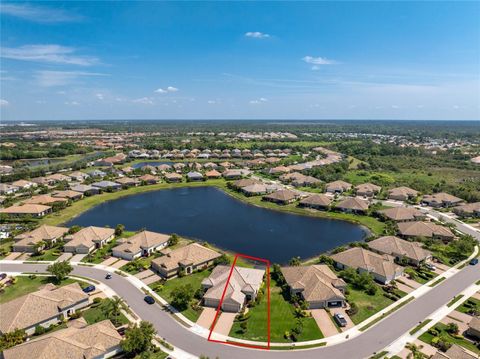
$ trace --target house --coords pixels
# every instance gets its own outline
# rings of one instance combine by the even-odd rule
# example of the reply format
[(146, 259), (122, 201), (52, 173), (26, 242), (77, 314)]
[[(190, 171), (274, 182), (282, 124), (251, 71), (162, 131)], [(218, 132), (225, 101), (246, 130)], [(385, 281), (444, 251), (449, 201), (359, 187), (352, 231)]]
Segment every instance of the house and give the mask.
[(97, 248), (101, 248), (105, 244), (113, 239), (115, 233), (114, 229), (90, 226), (82, 229), (79, 231), (71, 235), (66, 235), (65, 240), (64, 251), (73, 253), (82, 254), (87, 254), (91, 252)]
[(71, 188), (73, 191), (82, 193), (85, 195), (95, 195), (100, 193), (100, 189), (96, 187), (94, 187), (90, 185), (81, 185), (83, 184), (74, 186)]
[(390, 199), (402, 201), (412, 200), (416, 198), (418, 196), (419, 192), (408, 187), (402, 186), (400, 187), (394, 188), (389, 190), (388, 193), (388, 198)]
[(232, 188), (239, 189), (255, 184), (261, 184), (261, 182), (257, 180), (248, 178), (249, 179), (242, 179), (235, 181), (234, 182), (230, 184)]
[(322, 181), (314, 177), (310, 176), (303, 176), (302, 174), (303, 177), (296, 179), (294, 179), (291, 183), (293, 186), (298, 187), (313, 187), (321, 183)]
[(222, 175), (221, 173), (214, 169), (213, 169), (206, 172), (205, 175), (207, 178), (208, 179), (217, 179), (222, 177)]
[(398, 223), (398, 232), (401, 237), (408, 238), (423, 237), (443, 240), (444, 241), (449, 241), (454, 239), (454, 235), (449, 228), (431, 222), (418, 221), (414, 222), (406, 222)]
[(410, 264), (418, 266), (422, 263), (429, 262), (432, 258), (432, 254), (430, 251), (423, 249), (421, 244), (417, 242), (412, 242), (401, 239), (395, 236), (385, 236), (368, 242), (368, 245), (371, 250), (381, 254), (387, 254), (392, 256), (399, 260), (406, 258)]
[(476, 316), (474, 316), (470, 321), (468, 324), (467, 335), (474, 338), (479, 339), (480, 339), (480, 317)]
[(24, 330), (28, 335), (32, 335), (35, 331), (35, 326), (41, 326), (47, 329), (50, 325), (59, 323), (63, 318), (73, 314), (78, 310), (89, 305), (89, 296), (83, 292), (79, 284), (76, 282), (71, 284), (59, 287), (52, 284), (48, 284), (39, 290), (22, 296), (2, 304), (2, 314), (0, 317), (0, 334), (4, 334), (12, 331), (18, 329)]
[(356, 269), (359, 273), (366, 272), (372, 274), (375, 280), (383, 284), (387, 284), (399, 277), (403, 274), (403, 268), (395, 263), (393, 257), (388, 255), (381, 255), (360, 247), (354, 247), (331, 256), (335, 263), (336, 267), (340, 269), (351, 268)]
[(68, 203), (68, 199), (67, 198), (59, 197), (53, 197), (49, 195), (37, 195), (23, 201), (21, 201), (25, 204), (35, 204), (52, 205), (56, 203), (64, 203), (64, 204)]
[(132, 260), (142, 256), (146, 257), (158, 250), (165, 248), (168, 244), (170, 237), (169, 235), (148, 231), (142, 231), (130, 237), (117, 242), (120, 244), (112, 248), (112, 256), (128, 260)]
[(283, 189), (285, 190), (279, 190), (273, 193), (266, 195), (262, 197), (263, 200), (272, 202), (285, 205), (291, 203), (293, 203), (299, 196), (297, 193), (287, 189)]
[(236, 169), (231, 169), (223, 172), (222, 176), (227, 180), (241, 179), (244, 175), (244, 171), (243, 173), (242, 170)]
[(447, 193), (441, 192), (443, 193), (438, 193), (430, 195), (425, 195), (422, 199), (422, 203), (435, 208), (442, 207), (446, 207), (446, 208), (461, 204), (464, 200), (460, 198), (454, 196)]
[(197, 243), (194, 243), (172, 250), (167, 249), (162, 252), (166, 254), (161, 257), (154, 259), (151, 264), (153, 270), (157, 272), (165, 278), (170, 278), (176, 276), (179, 271), (184, 271), (185, 274), (190, 274), (196, 270), (203, 269), (208, 267), (214, 264), (214, 260), (220, 257), (221, 254)]
[(335, 205), (335, 208), (343, 212), (350, 213), (365, 214), (368, 210), (369, 206), (369, 202), (358, 197), (348, 197), (346, 198)]
[(42, 217), (52, 212), (52, 207), (43, 205), (31, 204), (26, 204), (20, 206), (16, 205), (5, 208), (0, 209), (0, 214), (6, 214), (6, 215), (19, 217), (30, 216), (38, 218)]
[(65, 190), (61, 191), (56, 191), (52, 192), (51, 196), (54, 198), (66, 198), (72, 200), (78, 200), (82, 198), (83, 197), (83, 193), (71, 190)]
[(318, 209), (322, 210), (327, 209), (330, 205), (332, 201), (333, 200), (329, 197), (323, 194), (315, 194), (317, 195), (312, 195), (303, 199), (299, 202), (299, 206), (304, 207)]
[(20, 189), (16, 186), (8, 184), (2, 183), (0, 183), (0, 194), (6, 195), (13, 194), (19, 190)]
[(268, 170), (268, 174), (272, 175), (277, 176), (288, 173), (292, 170), (291, 169), (285, 166), (276, 166), (278, 167), (274, 167)]
[[(203, 306), (217, 308), (223, 296), (221, 308), (223, 312), (239, 312), (246, 303), (250, 301), (254, 301), (263, 281), (265, 270), (261, 269), (246, 268), (235, 266), (232, 271), (230, 266), (218, 265), (213, 270), (209, 277), (205, 278), (202, 282), (202, 287), (205, 291), (203, 298)], [(228, 286), (224, 295), (224, 290), (228, 280)]]
[(268, 192), (267, 188), (264, 184), (258, 183), (257, 183), (241, 188), (241, 192), (248, 196), (263, 195), (267, 193)]
[(478, 355), (472, 352), (457, 344), (453, 344), (446, 352), (437, 351), (434, 355), (429, 358), (431, 359), (478, 359)]
[(394, 207), (389, 209), (379, 210), (377, 213), (382, 217), (388, 220), (391, 220), (397, 222), (406, 222), (417, 221), (426, 219), (426, 214), (414, 208), (408, 207)]
[(31, 181), (38, 184), (39, 185), (47, 186), (51, 186), (55, 184), (56, 182), (56, 181), (50, 178), (44, 177), (35, 177), (37, 178), (32, 178)]
[(123, 187), (137, 186), (141, 182), (136, 178), (126, 177), (122, 177), (120, 178), (115, 180), (115, 182), (119, 184)]
[(183, 170), (186, 166), (184, 163), (177, 163), (173, 164), (173, 166), (174, 170), (178, 172), (182, 172)]
[(88, 174), (78, 171), (77, 171), (70, 173), (69, 176), (72, 180), (79, 182), (83, 182), (84, 181), (90, 177)]
[(175, 173), (166, 173), (164, 176), (166, 181), (170, 183), (176, 182), (177, 183), (181, 182), (183, 177), (182, 176), (181, 174)]
[(458, 206), (453, 208), (453, 212), (459, 216), (462, 217), (480, 217), (480, 202), (476, 202), (474, 203), (470, 203)]
[(124, 153), (119, 153), (113, 156), (97, 160), (95, 163), (96, 166), (111, 166), (125, 162), (125, 161), (127, 157)]
[(334, 181), (326, 184), (326, 191), (330, 193), (342, 193), (351, 189), (353, 185), (349, 183), (341, 180), (337, 180), (339, 181)]
[(378, 194), (381, 190), (381, 187), (371, 183), (364, 183), (366, 184), (362, 184), (355, 186), (356, 195), (358, 196), (367, 197), (373, 197)]
[(23, 180), (19, 180), (12, 182), (11, 186), (12, 185), (17, 187), (21, 190), (24, 190), (34, 188), (38, 186), (38, 184), (34, 182)]
[(160, 180), (159, 178), (153, 175), (149, 174), (144, 174), (146, 175), (141, 176), (138, 178), (142, 183), (151, 184), (155, 184), (159, 182)]
[(333, 271), (326, 265), (312, 265), (308, 266), (300, 266), (282, 267), (281, 271), (290, 290), (292, 296), (298, 295), (309, 305), (309, 309), (315, 309), (337, 307), (344, 307), (346, 303), (345, 293), (346, 283), (335, 275)]
[(194, 171), (190, 171), (192, 172), (188, 172), (186, 176), (188, 181), (203, 181), (204, 179), (203, 175), (201, 173)]
[(103, 180), (105, 181), (101, 181), (93, 183), (92, 184), (93, 187), (96, 187), (102, 190), (106, 191), (111, 190), (116, 191), (114, 190), (119, 190), (121, 189), (121, 185), (117, 183), (111, 181)]
[[(36, 245), (43, 242), (49, 245), (49, 246), (56, 243), (60, 239), (67, 233), (69, 229), (65, 227), (60, 227), (45, 225), (43, 225), (33, 230), (25, 233), (23, 233), (18, 235), (14, 238), (15, 242), (13, 245), (13, 252), (24, 252), (33, 253), (37, 250)], [(37, 249), (42, 249), (46, 246), (44, 245)]]
[(172, 166), (168, 164), (161, 164), (157, 166), (158, 171), (165, 172), (171, 171), (172, 170)]
[(47, 181), (51, 181), (54, 183), (63, 182), (67, 182), (71, 181), (71, 178), (68, 176), (64, 175), (60, 173), (55, 173), (53, 174), (45, 177)]
[(88, 326), (82, 317), (71, 322), (67, 328), (54, 331), (8, 349), (3, 352), (3, 359), (17, 359), (32, 358), (33, 352), (36, 359), (99, 359), (110, 358), (121, 352), (120, 345), (122, 338), (114, 326), (109, 320), (104, 320)]
[(102, 178), (106, 176), (107, 175), (106, 172), (96, 169), (87, 173), (91, 177), (102, 177)]

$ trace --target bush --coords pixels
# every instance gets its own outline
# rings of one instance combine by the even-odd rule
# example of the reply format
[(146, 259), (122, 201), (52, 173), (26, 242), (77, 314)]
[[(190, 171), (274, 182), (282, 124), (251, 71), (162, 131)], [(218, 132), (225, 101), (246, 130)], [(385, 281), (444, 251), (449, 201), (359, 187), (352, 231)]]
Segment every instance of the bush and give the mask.
[(345, 312), (350, 316), (352, 316), (358, 313), (358, 307), (355, 302), (354, 304), (353, 301), (350, 305), (350, 308)]
[(42, 327), (44, 326), (37, 325), (35, 328), (35, 330), (34, 335), (36, 336), (44, 334), (46, 332), (46, 328)]

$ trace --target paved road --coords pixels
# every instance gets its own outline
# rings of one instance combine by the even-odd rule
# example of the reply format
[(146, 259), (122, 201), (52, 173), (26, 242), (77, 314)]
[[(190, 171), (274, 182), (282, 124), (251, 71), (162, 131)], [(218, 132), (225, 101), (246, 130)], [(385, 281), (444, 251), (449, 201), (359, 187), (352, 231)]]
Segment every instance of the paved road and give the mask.
[[(373, 352), (381, 350), (431, 314), (437, 309), (451, 300), (454, 294), (460, 292), (480, 279), (480, 266), (468, 266), (457, 274), (444, 281), (421, 297), (398, 310), (386, 319), (355, 338), (336, 345), (298, 351), (271, 351), (248, 349), (227, 345), (212, 343), (186, 329), (161, 308), (157, 306), (150, 306), (143, 301), (144, 295), (124, 277), (114, 274), (111, 280), (104, 280), (105, 272), (100, 269), (82, 266), (76, 266), (73, 273), (79, 275), (91, 278), (106, 284), (122, 297), (142, 319), (152, 322), (160, 335), (175, 346), (195, 355), (207, 355), (211, 358), (230, 359), (244, 359), (249, 357), (253, 359), (274, 358), (300, 358), (311, 359), (315, 358), (358, 359), (369, 357)], [(0, 264), (0, 271), (17, 272), (44, 272), (47, 265), (37, 264)]]

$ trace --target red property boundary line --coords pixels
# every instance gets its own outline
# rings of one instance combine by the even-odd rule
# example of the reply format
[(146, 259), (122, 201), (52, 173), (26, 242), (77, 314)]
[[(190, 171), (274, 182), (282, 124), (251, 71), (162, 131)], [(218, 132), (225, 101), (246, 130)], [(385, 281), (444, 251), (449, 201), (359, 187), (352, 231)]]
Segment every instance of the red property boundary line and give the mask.
[[(224, 288), (221, 299), (217, 308), (216, 312), (215, 317), (212, 323), (208, 338), (208, 341), (218, 343), (251, 348), (266, 350), (270, 350), (270, 261), (265, 259), (250, 256), (242, 254), (236, 254), (234, 260), (230, 269), (229, 275)], [(233, 270), (237, 261), (238, 257), (249, 259), (266, 263), (267, 267), (266, 271), (267, 277), (267, 342), (267, 346), (254, 345), (236, 342), (231, 342), (212, 339), (211, 337), (221, 311), (221, 307), (226, 293), (227, 288), (233, 272)]]

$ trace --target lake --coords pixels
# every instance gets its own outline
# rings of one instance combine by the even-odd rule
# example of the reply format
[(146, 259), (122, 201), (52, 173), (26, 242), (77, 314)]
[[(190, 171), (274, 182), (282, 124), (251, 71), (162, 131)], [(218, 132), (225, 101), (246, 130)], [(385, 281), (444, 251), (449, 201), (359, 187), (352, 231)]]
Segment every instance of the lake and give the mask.
[(350, 222), (290, 214), (249, 205), (233, 198), (216, 187), (196, 187), (162, 190), (133, 195), (106, 202), (95, 207), (68, 222), (69, 226), (74, 225), (87, 226), (91, 225), (115, 227), (119, 223), (124, 224), (127, 230), (135, 231), (143, 228), (153, 231), (170, 234), (174, 233), (210, 243), (233, 252), (268, 259), (273, 262), (284, 264), (292, 257), (299, 256), (304, 259), (312, 257), (336, 247), (350, 242), (363, 240), (367, 234), (365, 228)]

